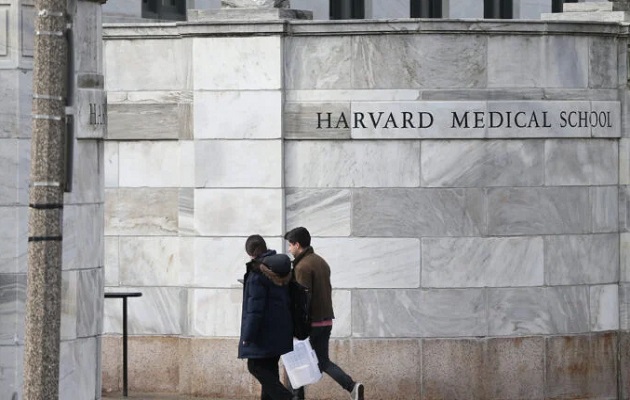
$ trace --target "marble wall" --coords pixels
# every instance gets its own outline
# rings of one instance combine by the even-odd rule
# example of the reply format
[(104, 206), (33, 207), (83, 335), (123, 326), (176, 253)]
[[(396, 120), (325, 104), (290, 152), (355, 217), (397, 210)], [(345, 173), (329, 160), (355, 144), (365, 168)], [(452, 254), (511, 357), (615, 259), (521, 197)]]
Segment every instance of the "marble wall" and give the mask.
[[(264, 25), (242, 22), (226, 25), (203, 23), (149, 27), (113, 26), (105, 27), (106, 80), (111, 126), (105, 144), (105, 284), (108, 291), (139, 290), (144, 296), (130, 301), (129, 323), (133, 339), (131, 388), (146, 391), (157, 378), (161, 390), (239, 398), (256, 398), (257, 386), (235, 358), (239, 326), (245, 238), (252, 233), (264, 234), (272, 248), (283, 250), (282, 233), (296, 226), (307, 226), (313, 235), (313, 246), (331, 265), (336, 317), (332, 356), (355, 377), (369, 382), (368, 393), (373, 398), (477, 398), (482, 399), (615, 398), (620, 368), (616, 360), (628, 323), (627, 204), (630, 169), (627, 137), (626, 61), (627, 31), (621, 26), (608, 24), (496, 23), (447, 21), (425, 22), (388, 21), (361, 24), (266, 21)], [(381, 111), (400, 113), (410, 108), (433, 112), (436, 125), (426, 130), (359, 126), (354, 119), (323, 130), (318, 112), (352, 116)], [(550, 114), (549, 127), (439, 126), (455, 110), (480, 116), (519, 110)], [(115, 353), (122, 324), (119, 305), (105, 304), (104, 389), (120, 389), (119, 362)], [(602, 126), (562, 127), (561, 112), (609, 114), (611, 120)], [(313, 398), (337, 398), (343, 393), (327, 380), (309, 389)], [(173, 368), (164, 372), (143, 368), (157, 358), (168, 359)], [(575, 362), (591, 366), (572, 373)], [(156, 61), (148, 69), (143, 60), (150, 58)]]
[[(68, 12), (74, 19), (73, 39), (74, 57), (74, 91), (69, 111), (74, 114), (72, 191), (65, 194), (62, 287), (60, 370), (60, 398), (100, 399), (101, 387), (100, 365), (103, 299), (103, 177), (103, 142), (95, 139), (102, 138), (104, 128), (89, 125), (88, 102), (105, 103), (101, 49), (100, 4), (78, 0), (68, 2)], [(27, 276), (27, 234), (28, 194), (31, 152), (31, 111), (35, 2), (31, 0), (4, 0), (0, 4), (0, 167), (0, 214), (5, 228), (1, 234), (0, 279), (0, 400), (22, 398), (25, 311)]]

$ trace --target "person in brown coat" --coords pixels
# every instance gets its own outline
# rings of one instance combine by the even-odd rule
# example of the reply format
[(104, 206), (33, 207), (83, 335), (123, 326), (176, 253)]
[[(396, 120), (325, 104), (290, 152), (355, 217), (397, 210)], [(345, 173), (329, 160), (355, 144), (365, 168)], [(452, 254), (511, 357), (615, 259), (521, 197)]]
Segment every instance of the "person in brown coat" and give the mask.
[[(309, 289), (311, 294), (311, 309), (310, 313), (312, 324), (309, 338), (311, 345), (317, 356), (320, 371), (327, 374), (348, 392), (353, 400), (364, 400), (364, 384), (356, 382), (338, 366), (329, 359), (329, 341), (332, 329), (334, 316), (332, 300), (332, 288), (330, 278), (330, 267), (324, 259), (315, 253), (311, 243), (311, 237), (309, 231), (303, 227), (298, 227), (286, 233), (284, 237), (288, 242), (289, 246), (288, 250), (294, 257), (293, 265), (296, 281)], [(304, 399), (304, 388), (302, 387), (293, 391), (293, 399)]]

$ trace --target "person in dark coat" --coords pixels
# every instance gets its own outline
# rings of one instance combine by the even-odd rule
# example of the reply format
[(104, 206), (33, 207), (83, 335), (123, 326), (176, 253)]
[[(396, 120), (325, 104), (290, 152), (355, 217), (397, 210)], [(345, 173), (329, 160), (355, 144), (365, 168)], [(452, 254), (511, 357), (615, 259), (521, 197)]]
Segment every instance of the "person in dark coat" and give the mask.
[(264, 239), (259, 235), (252, 235), (246, 240), (245, 249), (251, 260), (246, 265), (244, 280), (241, 332), (237, 357), (247, 359), (248, 370), (261, 384), (261, 400), (291, 400), (292, 394), (280, 381), (278, 363), (281, 355), (293, 351), (293, 331), (288, 284), (292, 278), (290, 258), (284, 254), (278, 254), (273, 250), (268, 250)]

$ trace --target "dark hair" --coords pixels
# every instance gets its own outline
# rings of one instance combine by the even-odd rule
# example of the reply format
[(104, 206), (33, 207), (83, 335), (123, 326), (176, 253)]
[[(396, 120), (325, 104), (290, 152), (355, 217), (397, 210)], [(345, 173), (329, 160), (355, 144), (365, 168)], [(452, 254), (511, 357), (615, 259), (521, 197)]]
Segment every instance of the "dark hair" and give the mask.
[(245, 244), (245, 249), (248, 255), (252, 257), (256, 258), (261, 255), (267, 251), (267, 246), (265, 241), (263, 237), (257, 234), (255, 234), (248, 237)]
[(288, 240), (291, 243), (299, 243), (301, 247), (305, 248), (310, 246), (311, 241), (311, 237), (309, 232), (306, 228), (302, 227), (298, 227), (291, 230), (284, 235), (284, 239)]

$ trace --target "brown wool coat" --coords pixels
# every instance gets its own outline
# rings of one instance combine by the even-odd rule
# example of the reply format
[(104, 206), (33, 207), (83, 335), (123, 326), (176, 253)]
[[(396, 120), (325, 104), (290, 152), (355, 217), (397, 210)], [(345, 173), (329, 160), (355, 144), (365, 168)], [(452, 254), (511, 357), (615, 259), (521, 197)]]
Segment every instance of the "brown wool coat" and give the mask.
[(308, 288), (311, 292), (311, 318), (313, 322), (317, 322), (334, 318), (332, 299), (332, 290), (330, 278), (331, 273), (330, 268), (326, 261), (314, 252), (313, 248), (309, 246), (300, 254), (295, 259), (293, 263), (297, 282)]

